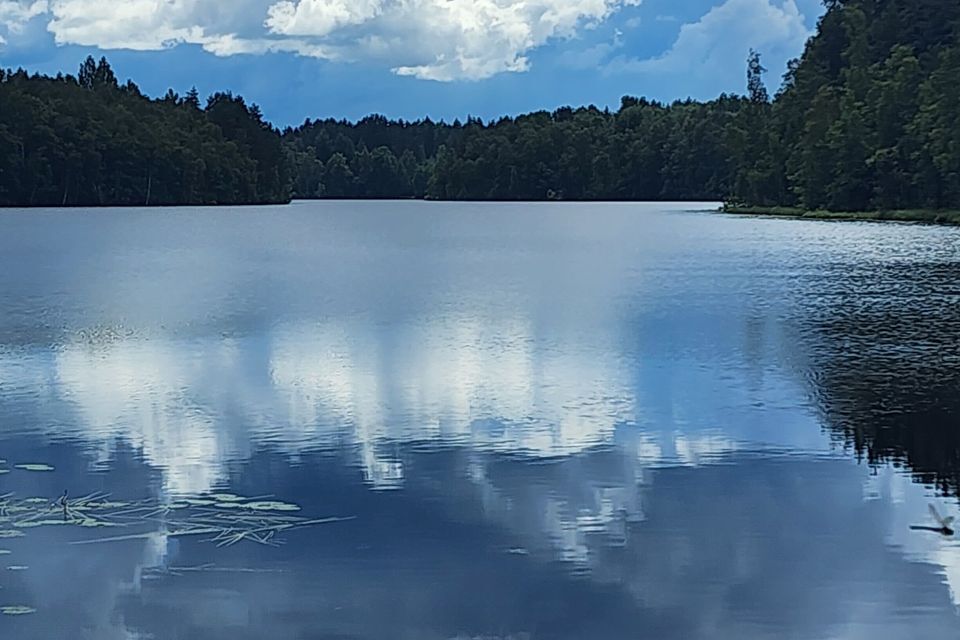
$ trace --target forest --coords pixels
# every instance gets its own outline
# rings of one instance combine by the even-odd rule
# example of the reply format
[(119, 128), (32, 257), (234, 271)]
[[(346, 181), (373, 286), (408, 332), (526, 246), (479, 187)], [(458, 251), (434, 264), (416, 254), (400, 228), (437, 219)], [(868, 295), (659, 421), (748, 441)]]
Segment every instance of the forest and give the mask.
[(289, 202), (292, 177), (280, 133), (264, 121), (259, 110), (227, 92), (214, 94), (202, 105), (195, 90), (182, 97), (172, 92), (159, 99), (146, 98), (132, 81), (121, 85), (106, 60), (86, 59), (76, 76), (47, 77), (0, 70), (0, 206), (54, 206), (244, 204)]
[(960, 3), (941, 0), (824, 0), (826, 10), (800, 58), (792, 62), (775, 96), (768, 93), (760, 53), (749, 53), (745, 95), (722, 95), (708, 102), (685, 100), (667, 104), (627, 95), (617, 108), (569, 107), (488, 121), (468, 117), (465, 122), (396, 121), (375, 114), (354, 123), (336, 119), (312, 120), (280, 132), (264, 121), (259, 109), (230, 94), (215, 94), (202, 106), (195, 92), (149, 100), (130, 82), (120, 87), (107, 61), (86, 60), (77, 78), (29, 76), (22, 71), (0, 73), (0, 204), (41, 205), (236, 203), (284, 202), (292, 198), (424, 198), (446, 200), (723, 200), (732, 204), (846, 211), (960, 208)]

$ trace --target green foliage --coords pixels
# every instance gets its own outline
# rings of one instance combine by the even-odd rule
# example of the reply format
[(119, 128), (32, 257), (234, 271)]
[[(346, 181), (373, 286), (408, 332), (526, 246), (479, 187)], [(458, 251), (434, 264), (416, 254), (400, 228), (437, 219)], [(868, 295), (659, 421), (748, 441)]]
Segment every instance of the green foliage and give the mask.
[(258, 110), (225, 93), (212, 97), (206, 109), (201, 109), (195, 89), (182, 99), (172, 92), (158, 101), (145, 98), (131, 81), (121, 87), (106, 60), (86, 59), (77, 77), (28, 75), (25, 71), (0, 72), (0, 206), (69, 206), (221, 204), (289, 202), (291, 175), (279, 134), (263, 121)]
[(769, 102), (769, 95), (763, 80), (763, 75), (767, 70), (762, 66), (760, 53), (752, 49), (749, 54), (748, 61), (747, 78), (748, 96), (752, 102), (761, 104)]
[[(801, 59), (790, 62), (782, 87), (772, 102), (766, 89), (760, 55), (752, 50), (747, 61), (747, 96), (723, 96), (706, 103), (687, 101), (667, 105), (625, 96), (617, 113), (590, 107), (534, 113), (487, 123), (472, 118), (465, 123), (395, 122), (376, 115), (354, 124), (333, 120), (310, 122), (284, 133), (285, 143), (306, 157), (310, 179), (296, 184), (301, 197), (427, 197), (437, 199), (519, 200), (593, 200), (722, 199), (739, 205), (797, 207), (812, 211), (862, 212), (960, 208), (960, 3), (939, 0), (831, 0)], [(319, 177), (314, 163), (326, 165)]]
[(772, 170), (763, 180), (781, 182), (788, 186), (780, 197), (768, 199), (758, 195), (750, 182), (738, 181), (731, 196), (734, 201), (760, 206), (778, 204), (806, 209), (848, 212), (957, 208), (960, 204), (960, 106), (960, 4), (926, 0), (840, 0), (826, 3), (828, 10), (800, 60), (790, 68), (767, 123), (772, 141), (765, 153)]
[(635, 98), (624, 98), (621, 109), (615, 113), (590, 107), (533, 113), (486, 123), (470, 117), (466, 123), (400, 122), (373, 115), (355, 124), (331, 120), (310, 122), (284, 133), (284, 141), (308, 176), (295, 181), (296, 197), (370, 198), (399, 197), (476, 200), (601, 200), (718, 199), (730, 193), (737, 172), (728, 146), (731, 125), (745, 126), (752, 106), (744, 97), (723, 96), (709, 103), (680, 102), (670, 106)]
[[(354, 125), (336, 121), (314, 122), (285, 133), (285, 140), (299, 149), (310, 148), (320, 162), (337, 152), (336, 190), (328, 196), (423, 196), (421, 182), (414, 189), (411, 174), (427, 175), (425, 194), (434, 199), (629, 199), (717, 199), (763, 207), (778, 205), (816, 211), (854, 212), (956, 209), (960, 204), (960, 5), (937, 0), (831, 0), (801, 59), (791, 62), (781, 89), (772, 103), (765, 87), (760, 55), (752, 50), (747, 61), (747, 97), (724, 96), (707, 103), (682, 102), (666, 105), (626, 96), (616, 114), (591, 107), (534, 113), (487, 123), (471, 119), (464, 125), (392, 122), (377, 115)], [(415, 160), (402, 170), (385, 175), (360, 172), (368, 149), (382, 146)], [(353, 170), (351, 193), (342, 192), (346, 164)], [(310, 185), (301, 195), (325, 192)]]
[(840, 212), (954, 210), (960, 207), (960, 3), (937, 0), (832, 0), (800, 59), (790, 63), (781, 88), (771, 102), (759, 53), (751, 51), (747, 63), (747, 96), (723, 95), (709, 102), (682, 101), (667, 105), (628, 95), (616, 111), (567, 107), (485, 122), (393, 121), (377, 114), (355, 122), (317, 119), (279, 134), (263, 121), (259, 109), (228, 93), (214, 94), (203, 109), (195, 89), (182, 98), (171, 91), (158, 101), (145, 98), (131, 81), (121, 87), (106, 60), (85, 60), (78, 77), (52, 78), (0, 71), (0, 205), (184, 204), (281, 202), (296, 198), (415, 198), (497, 200), (722, 200), (739, 205)]

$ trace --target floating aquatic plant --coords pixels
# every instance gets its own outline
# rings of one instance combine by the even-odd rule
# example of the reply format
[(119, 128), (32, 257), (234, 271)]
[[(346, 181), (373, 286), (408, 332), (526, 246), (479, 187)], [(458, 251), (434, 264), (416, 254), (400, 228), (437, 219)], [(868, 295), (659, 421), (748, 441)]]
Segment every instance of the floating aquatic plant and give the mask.
[(243, 497), (228, 493), (220, 493), (216, 494), (213, 494), (209, 497), (219, 502), (238, 502), (243, 501)]
[(44, 526), (54, 526), (68, 524), (72, 524), (72, 522), (68, 520), (60, 520), (51, 518), (44, 520), (25, 520), (14, 523), (14, 526), (21, 528), (30, 528)]
[[(152, 500), (130, 501), (112, 501), (106, 493), (96, 493), (68, 501), (66, 494), (55, 501), (40, 497), (18, 499), (12, 494), (0, 495), (0, 522), (10, 528), (0, 529), (0, 539), (23, 537), (26, 532), (40, 527), (123, 528), (131, 532), (108, 537), (79, 540), (72, 544), (90, 544), (154, 538), (158, 536), (171, 537), (197, 536), (220, 547), (226, 547), (246, 541), (269, 546), (279, 546), (279, 535), (289, 531), (352, 519), (343, 517), (307, 518), (291, 514), (301, 510), (300, 506), (263, 496), (248, 498), (231, 494), (206, 495), (169, 502)], [(178, 567), (166, 571), (172, 575), (193, 572), (256, 572), (240, 568), (219, 568), (212, 565), (202, 565), (197, 567)], [(36, 611), (30, 607), (16, 605), (0, 607), (0, 613), (11, 616), (32, 614)], [(14, 565), (6, 567), (10, 571), (26, 571), (28, 566)], [(0, 555), (8, 555), (11, 551), (0, 549)]]
[(14, 465), (14, 468), (27, 471), (36, 472), (51, 472), (55, 470), (53, 466), (45, 464), (35, 463), (28, 463), (26, 464), (20, 464)]
[(348, 518), (308, 518), (291, 514), (301, 511), (300, 505), (270, 499), (269, 495), (251, 498), (225, 493), (206, 495), (166, 502), (152, 500), (132, 501), (112, 501), (105, 493), (96, 493), (69, 501), (65, 497), (55, 501), (34, 497), (18, 500), (11, 493), (0, 497), (0, 522), (6, 521), (11, 528), (0, 530), (0, 538), (24, 536), (24, 531), (46, 526), (90, 528), (130, 528), (132, 533), (100, 538), (80, 540), (73, 544), (87, 544), (149, 538), (161, 535), (168, 537), (198, 536), (221, 547), (248, 541), (271, 546), (278, 545), (277, 534), (293, 530), (352, 519)]
[(254, 568), (238, 567), (222, 567), (211, 564), (203, 564), (205, 565), (180, 567), (175, 566), (167, 567), (152, 567), (143, 569), (143, 575), (149, 577), (167, 575), (180, 575), (186, 573), (224, 573), (247, 574), (271, 574), (284, 573), (283, 569)]
[(300, 507), (296, 505), (282, 502), (272, 501), (255, 501), (239, 505), (243, 508), (259, 511), (299, 511)]

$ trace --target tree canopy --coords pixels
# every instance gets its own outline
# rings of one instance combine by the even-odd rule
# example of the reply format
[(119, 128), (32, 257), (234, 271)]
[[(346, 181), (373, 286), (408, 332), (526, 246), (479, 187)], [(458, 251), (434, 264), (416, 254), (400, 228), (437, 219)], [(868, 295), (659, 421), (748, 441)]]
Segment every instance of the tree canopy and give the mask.
[(781, 205), (849, 211), (960, 207), (960, 8), (960, 3), (937, 0), (826, 0), (826, 11), (800, 59), (791, 61), (781, 87), (772, 101), (766, 88), (760, 54), (752, 50), (747, 60), (747, 96), (723, 95), (709, 102), (680, 101), (669, 105), (627, 96), (616, 112), (588, 107), (533, 113), (487, 123), (471, 118), (466, 123), (396, 122), (374, 115), (355, 124), (330, 120), (309, 122), (283, 133), (297, 160), (297, 197), (426, 197), (440, 199), (582, 199), (645, 200), (723, 199), (749, 205)]
[(279, 133), (263, 120), (258, 109), (229, 94), (216, 94), (203, 109), (195, 90), (182, 97), (172, 92), (157, 100), (148, 99), (131, 81), (121, 86), (107, 61), (87, 58), (76, 77), (59, 75), (54, 78), (0, 70), (0, 205), (45, 206), (227, 204), (289, 202), (291, 177)]
[(960, 207), (960, 3), (937, 0), (825, 0), (826, 10), (800, 59), (792, 61), (774, 98), (767, 92), (760, 53), (751, 51), (747, 60), (746, 95), (723, 95), (706, 103), (687, 100), (667, 104), (627, 95), (615, 111), (592, 106), (536, 112), (487, 122), (472, 117), (463, 122), (401, 121), (374, 114), (359, 121), (311, 120), (280, 133), (265, 122), (259, 109), (228, 93), (213, 94), (203, 106), (195, 90), (182, 97), (171, 91), (159, 100), (145, 97), (131, 81), (121, 86), (106, 60), (86, 59), (77, 77), (29, 75), (23, 71), (0, 71), (0, 205), (213, 204), (284, 202), (291, 198), (416, 198), (498, 200), (722, 200), (758, 206), (780, 205), (849, 211)]
[(960, 61), (960, 3), (937, 0), (831, 0), (801, 58), (792, 63), (777, 98), (756, 115), (766, 134), (765, 148), (754, 160), (765, 180), (735, 189), (731, 195), (750, 204), (789, 204), (809, 209), (850, 210), (926, 208), (940, 209), (960, 206)]

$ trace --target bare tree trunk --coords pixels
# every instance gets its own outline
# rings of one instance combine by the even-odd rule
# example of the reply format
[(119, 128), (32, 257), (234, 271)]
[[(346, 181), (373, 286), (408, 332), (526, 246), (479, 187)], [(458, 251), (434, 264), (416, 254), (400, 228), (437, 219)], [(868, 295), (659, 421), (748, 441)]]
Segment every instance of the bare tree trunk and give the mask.
[(148, 172), (148, 178), (146, 198), (145, 205), (143, 206), (149, 206), (152, 188), (152, 168)]

